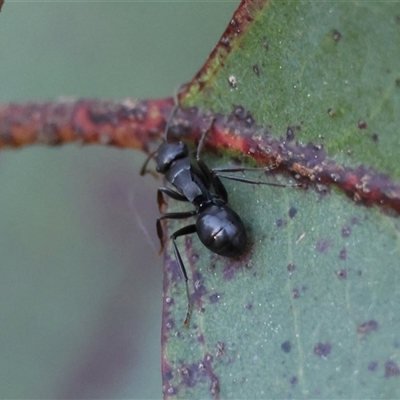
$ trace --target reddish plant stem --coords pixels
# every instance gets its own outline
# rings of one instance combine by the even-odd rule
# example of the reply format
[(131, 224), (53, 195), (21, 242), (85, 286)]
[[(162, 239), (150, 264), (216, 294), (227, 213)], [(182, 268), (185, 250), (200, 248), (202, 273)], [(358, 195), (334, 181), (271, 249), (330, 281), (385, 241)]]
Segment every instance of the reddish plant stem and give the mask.
[(43, 103), (0, 104), (0, 147), (20, 147), (33, 144), (56, 145), (75, 142), (85, 144), (100, 144), (148, 151), (147, 147), (162, 137), (166, 123), (174, 105), (172, 98), (157, 100), (136, 101), (129, 99), (121, 101), (93, 100), (65, 100)]

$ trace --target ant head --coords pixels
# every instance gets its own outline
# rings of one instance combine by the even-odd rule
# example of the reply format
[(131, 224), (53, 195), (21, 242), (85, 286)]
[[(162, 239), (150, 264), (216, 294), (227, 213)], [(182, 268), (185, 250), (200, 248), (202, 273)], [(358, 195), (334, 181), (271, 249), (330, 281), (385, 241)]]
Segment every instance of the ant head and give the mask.
[(172, 143), (168, 142), (164, 142), (160, 147), (157, 152), (157, 164), (156, 168), (157, 172), (165, 174), (170, 167), (173, 162), (177, 160), (188, 156), (188, 148), (184, 143), (180, 141), (181, 142), (174, 142)]

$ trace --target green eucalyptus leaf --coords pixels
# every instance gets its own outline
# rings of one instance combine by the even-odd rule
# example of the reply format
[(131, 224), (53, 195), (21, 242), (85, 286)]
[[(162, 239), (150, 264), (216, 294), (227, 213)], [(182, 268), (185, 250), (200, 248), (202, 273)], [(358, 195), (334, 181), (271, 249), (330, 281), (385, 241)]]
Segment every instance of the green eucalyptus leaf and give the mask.
[[(316, 166), (322, 169), (327, 165), (339, 173), (347, 168), (355, 173), (345, 175), (349, 181), (362, 170), (363, 179), (377, 179), (377, 187), (367, 207), (342, 186), (311, 184), (308, 189), (264, 186), (226, 181), (230, 205), (243, 219), (250, 238), (247, 253), (239, 259), (222, 258), (208, 251), (195, 235), (179, 238), (177, 243), (189, 274), (193, 314), (188, 329), (183, 326), (186, 309), (185, 287), (176, 264), (170, 242), (165, 257), (163, 344), (163, 365), (164, 393), (167, 398), (396, 398), (400, 397), (400, 253), (398, 207), (381, 207), (380, 179), (393, 183), (392, 198), (398, 199), (400, 124), (400, 2), (336, 1), (274, 1), (267, 2), (242, 2), (236, 16), (249, 6), (247, 25), (223, 50), (221, 44), (188, 88), (182, 104), (229, 115), (237, 104), (250, 112), (256, 123), (284, 145), (289, 129), (293, 146), (312, 146), (324, 152), (324, 159)], [(246, 177), (277, 183), (294, 183), (290, 174), (247, 172)], [(212, 167), (228, 165), (231, 161), (226, 153), (220, 157), (205, 155), (206, 162)], [(185, 220), (167, 223), (168, 234), (189, 223)], [(191, 207), (170, 201), (170, 211), (182, 211)]]

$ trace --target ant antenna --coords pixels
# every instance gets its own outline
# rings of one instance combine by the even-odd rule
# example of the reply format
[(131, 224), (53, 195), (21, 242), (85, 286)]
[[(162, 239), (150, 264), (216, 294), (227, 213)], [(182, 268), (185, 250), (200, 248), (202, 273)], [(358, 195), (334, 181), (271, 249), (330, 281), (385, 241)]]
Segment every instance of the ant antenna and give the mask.
[(150, 160), (153, 159), (156, 154), (158, 150), (153, 151), (155, 152), (150, 153), (146, 160), (145, 161), (140, 171), (140, 176), (144, 176), (146, 173), (150, 173), (152, 175), (157, 179), (158, 178), (158, 174), (154, 171), (150, 169), (147, 169), (147, 166)]
[[(165, 141), (168, 141), (168, 132), (172, 120), (175, 116), (179, 106), (178, 96), (180, 91), (182, 88), (182, 86), (175, 90), (173, 97), (174, 101), (174, 106), (166, 124), (163, 135)], [(153, 152), (149, 154), (149, 155), (145, 161), (140, 171), (140, 176), (144, 176), (147, 172), (148, 173), (152, 174), (155, 178), (158, 178), (158, 174), (154, 171), (147, 168), (149, 161), (154, 158), (157, 153), (158, 149)]]
[(167, 122), (164, 132), (164, 137), (165, 141), (168, 141), (168, 133), (171, 123), (177, 112), (179, 107), (179, 95), (183, 85), (182, 85), (174, 91), (173, 100), (174, 98), (174, 106), (170, 115)]

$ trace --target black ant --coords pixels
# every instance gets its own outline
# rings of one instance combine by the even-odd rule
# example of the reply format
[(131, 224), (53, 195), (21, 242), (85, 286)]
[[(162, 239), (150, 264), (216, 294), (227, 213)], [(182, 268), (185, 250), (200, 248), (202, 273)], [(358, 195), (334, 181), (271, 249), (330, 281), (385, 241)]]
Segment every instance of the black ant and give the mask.
[[(186, 270), (176, 243), (176, 238), (189, 234), (196, 233), (203, 244), (212, 252), (225, 257), (239, 257), (245, 252), (247, 244), (247, 235), (245, 227), (239, 215), (228, 206), (228, 195), (225, 187), (218, 176), (236, 181), (282, 187), (299, 185), (286, 185), (275, 183), (270, 183), (228, 175), (222, 175), (223, 172), (242, 172), (246, 170), (269, 170), (273, 168), (253, 168), (239, 167), (210, 169), (200, 157), (200, 153), (208, 130), (203, 133), (198, 145), (196, 154), (197, 168), (190, 160), (188, 147), (182, 141), (174, 142), (164, 141), (157, 150), (149, 156), (142, 168), (141, 176), (148, 172), (146, 168), (149, 160), (156, 155), (156, 171), (165, 175), (166, 179), (176, 190), (166, 187), (159, 187), (157, 193), (157, 199), (159, 211), (165, 202), (163, 195), (169, 196), (175, 200), (192, 203), (195, 209), (187, 212), (165, 213), (158, 218), (156, 224), (157, 234), (161, 244), (160, 253), (164, 247), (164, 236), (161, 221), (165, 219), (183, 219), (196, 216), (197, 218), (195, 223), (179, 229), (170, 236), (172, 243), (175, 257), (185, 281), (188, 304), (187, 314), (183, 325), (188, 326), (191, 314), (191, 304), (188, 285), (188, 278)], [(168, 133), (168, 122), (165, 133)]]

